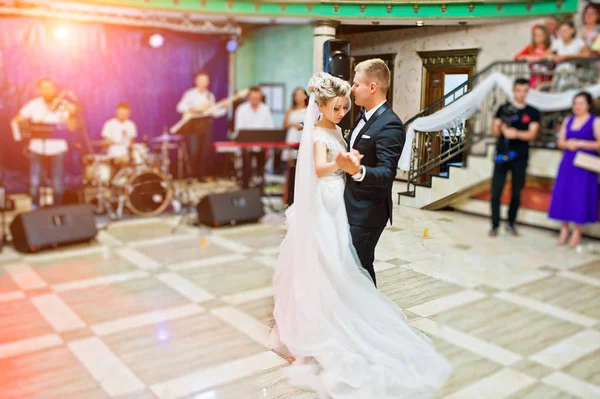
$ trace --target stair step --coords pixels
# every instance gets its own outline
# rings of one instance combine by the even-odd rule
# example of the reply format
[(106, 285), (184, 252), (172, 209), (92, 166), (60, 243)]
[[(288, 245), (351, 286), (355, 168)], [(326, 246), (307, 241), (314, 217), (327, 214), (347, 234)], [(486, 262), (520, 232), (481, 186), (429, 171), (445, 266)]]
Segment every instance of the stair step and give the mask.
[(414, 191), (410, 191), (400, 192), (397, 194), (400, 196), (415, 197), (415, 191), (413, 190)]
[(463, 163), (461, 162), (455, 162), (451, 163), (446, 164), (449, 166), (461, 168), (464, 167)]
[(431, 179), (429, 182), (423, 183), (414, 183), (414, 186), (416, 186), (430, 188), (432, 187)]
[(433, 174), (430, 176), (434, 176), (436, 177), (448, 179), (449, 177), (449, 172), (442, 172), (437, 174)]

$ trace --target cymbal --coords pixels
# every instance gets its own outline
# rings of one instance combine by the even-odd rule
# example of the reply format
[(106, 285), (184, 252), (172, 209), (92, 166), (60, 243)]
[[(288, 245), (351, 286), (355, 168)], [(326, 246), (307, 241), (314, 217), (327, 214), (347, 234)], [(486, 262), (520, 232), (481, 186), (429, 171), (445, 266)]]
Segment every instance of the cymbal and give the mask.
[(150, 141), (154, 143), (171, 142), (179, 141), (183, 138), (181, 135), (167, 134), (163, 134), (159, 136), (151, 139)]

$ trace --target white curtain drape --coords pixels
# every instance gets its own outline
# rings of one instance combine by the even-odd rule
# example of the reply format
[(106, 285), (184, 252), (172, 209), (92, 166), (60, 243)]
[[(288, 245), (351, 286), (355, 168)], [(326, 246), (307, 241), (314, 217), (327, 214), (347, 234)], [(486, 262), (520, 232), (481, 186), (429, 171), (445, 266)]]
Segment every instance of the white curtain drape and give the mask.
[[(512, 98), (513, 79), (497, 72), (492, 74), (479, 83), (468, 93), (464, 95), (446, 107), (428, 116), (415, 119), (410, 125), (406, 134), (406, 140), (398, 166), (400, 170), (408, 171), (410, 167), (412, 144), (415, 137), (415, 131), (428, 132), (433, 132), (456, 127), (463, 123), (473, 115), (496, 85), (510, 98)], [(571, 108), (572, 98), (583, 89), (575, 89), (557, 93), (546, 93), (530, 88), (526, 103), (543, 112), (557, 111)], [(600, 97), (600, 84), (584, 88), (595, 98)]]

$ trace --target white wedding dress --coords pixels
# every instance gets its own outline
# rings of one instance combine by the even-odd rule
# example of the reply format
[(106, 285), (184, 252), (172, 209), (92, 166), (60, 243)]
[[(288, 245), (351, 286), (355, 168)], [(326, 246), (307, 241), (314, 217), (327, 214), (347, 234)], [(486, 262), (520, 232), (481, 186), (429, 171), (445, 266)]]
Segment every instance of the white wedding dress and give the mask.
[(322, 398), (372, 399), (395, 398), (431, 398), (447, 379), (451, 372), (450, 364), (436, 352), (430, 340), (408, 324), (404, 315), (397, 305), (377, 290), (368, 274), (361, 266), (352, 243), (343, 196), (345, 181), (344, 173), (339, 171), (330, 176), (317, 179), (314, 168), (313, 142), (319, 140), (327, 145), (327, 160), (333, 160), (338, 151), (347, 149), (340, 130), (305, 127), (315, 125), (317, 112), (311, 95), (312, 110), (307, 113), (299, 156), (296, 176), (295, 203), (287, 212), (288, 233), (282, 243), (273, 284), (275, 303), (274, 313), (275, 325), (271, 333), (270, 347), (284, 353), (289, 352), (296, 360), (284, 370), (291, 385), (316, 390)]

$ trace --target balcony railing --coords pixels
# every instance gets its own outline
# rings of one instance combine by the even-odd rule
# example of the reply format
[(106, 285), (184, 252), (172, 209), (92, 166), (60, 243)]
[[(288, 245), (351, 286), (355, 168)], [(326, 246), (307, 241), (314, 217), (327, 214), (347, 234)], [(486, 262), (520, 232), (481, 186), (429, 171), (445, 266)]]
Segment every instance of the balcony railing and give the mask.
[[(509, 100), (506, 94), (496, 85), (488, 95), (477, 111), (468, 121), (452, 128), (434, 132), (415, 131), (415, 138), (412, 144), (411, 166), (408, 175), (407, 193), (414, 192), (414, 184), (428, 184), (431, 175), (444, 172), (448, 164), (462, 162), (476, 143), (491, 136), (492, 121), (499, 106)], [(470, 91), (480, 82), (496, 72), (503, 74), (513, 79), (520, 78), (529, 78), (538, 90), (549, 92), (560, 92), (572, 89), (583, 89), (600, 81), (600, 58), (588, 59), (574, 59), (558, 65), (543, 63), (529, 64), (525, 62), (502, 61), (493, 63), (407, 121), (407, 126), (417, 118), (430, 115), (451, 104)], [(533, 147), (556, 148), (556, 140), (560, 125), (570, 110), (555, 112), (543, 112), (541, 116), (541, 131), (536, 140), (531, 143)]]

